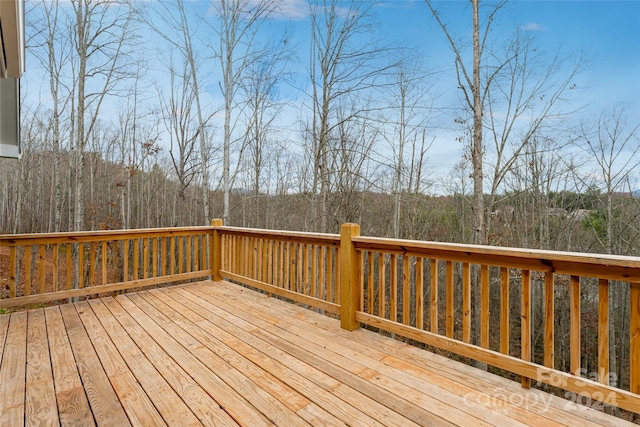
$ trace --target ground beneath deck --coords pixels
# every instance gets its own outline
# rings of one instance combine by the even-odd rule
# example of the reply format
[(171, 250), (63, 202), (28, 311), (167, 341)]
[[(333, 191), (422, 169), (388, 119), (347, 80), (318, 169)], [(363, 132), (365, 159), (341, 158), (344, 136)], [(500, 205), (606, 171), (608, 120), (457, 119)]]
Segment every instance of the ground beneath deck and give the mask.
[(0, 425), (103, 425), (107, 426), (208, 425), (284, 426), (307, 425), (376, 425), (399, 426), (424, 425), (542, 425), (625, 425), (623, 421), (538, 391), (524, 389), (516, 383), (365, 330), (350, 332), (339, 329), (339, 321), (230, 283), (206, 281), (0, 316)]

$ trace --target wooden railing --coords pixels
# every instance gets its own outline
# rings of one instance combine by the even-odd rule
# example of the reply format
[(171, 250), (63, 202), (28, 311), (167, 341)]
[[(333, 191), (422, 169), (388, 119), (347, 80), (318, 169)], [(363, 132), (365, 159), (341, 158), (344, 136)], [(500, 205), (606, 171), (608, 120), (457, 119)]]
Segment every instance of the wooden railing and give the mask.
[[(523, 387), (529, 387), (532, 381), (558, 387), (569, 392), (576, 402), (599, 402), (640, 413), (640, 258), (556, 252), (375, 238), (359, 236), (359, 226), (345, 223), (339, 236), (219, 227), (221, 243), (221, 276), (256, 288), (335, 313), (340, 313), (342, 327), (351, 330), (366, 325), (417, 341), (521, 376)], [(609, 294), (613, 287), (629, 290), (624, 302), (628, 311), (629, 335), (610, 341)], [(582, 366), (582, 319), (596, 318), (598, 363), (595, 369)], [(611, 378), (609, 347), (626, 339), (629, 352), (628, 378)], [(566, 316), (568, 325), (570, 362), (566, 370), (555, 355), (563, 338), (556, 331), (559, 319)], [(559, 303), (566, 296), (569, 301), (567, 315)], [(542, 333), (540, 341), (533, 337)], [(587, 300), (595, 303), (580, 305)]]
[[(340, 316), (342, 328), (350, 330), (366, 325), (465, 357), (520, 376), (523, 387), (529, 387), (532, 381), (565, 389), (577, 401), (592, 400), (640, 413), (640, 258), (386, 239), (360, 236), (358, 225), (344, 224), (339, 235), (248, 229), (222, 226), (222, 220), (213, 220), (210, 227), (0, 236), (0, 245), (9, 247), (10, 272), (8, 296), (0, 300), (0, 308), (210, 276), (215, 280), (227, 279)], [(583, 365), (583, 349), (590, 345), (580, 338), (593, 321), (598, 359), (595, 367)], [(621, 303), (614, 308), (622, 313), (629, 330), (623, 337), (610, 321), (611, 303)], [(611, 377), (611, 349), (627, 353), (616, 362), (625, 361), (624, 378)], [(567, 367), (562, 362), (568, 357), (556, 357), (563, 352), (569, 352)]]
[(180, 228), (57, 233), (42, 234), (0, 235), (0, 248), (8, 248), (9, 277), (5, 278), (8, 291), (0, 301), (0, 308), (42, 303), (57, 300), (212, 276), (210, 242), (213, 227), (186, 227)]
[(333, 314), (339, 314), (340, 302), (339, 259), (338, 255), (340, 235), (293, 232), (226, 227), (217, 227), (216, 231), (220, 234), (222, 251), (221, 270), (219, 274), (223, 277), (320, 309)]

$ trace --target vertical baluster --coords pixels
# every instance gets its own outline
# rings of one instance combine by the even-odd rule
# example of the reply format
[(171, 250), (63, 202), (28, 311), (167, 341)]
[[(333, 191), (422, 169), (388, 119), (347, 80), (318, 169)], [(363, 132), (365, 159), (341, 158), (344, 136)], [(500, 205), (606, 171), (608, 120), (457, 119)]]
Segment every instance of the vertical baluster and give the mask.
[(416, 258), (415, 277), (415, 292), (416, 298), (415, 302), (416, 308), (416, 328), (423, 330), (424, 326), (424, 259), (420, 257)]
[(25, 246), (24, 256), (25, 260), (24, 264), (25, 266), (25, 295), (27, 296), (31, 294), (31, 280), (32, 280), (31, 276), (32, 254), (32, 246)]
[(318, 249), (318, 245), (312, 245), (311, 250), (311, 290), (310, 292), (312, 297), (317, 297), (317, 267)]
[(411, 312), (410, 305), (411, 296), (410, 281), (411, 276), (410, 273), (410, 257), (406, 254), (402, 256), (402, 293), (403, 305), (402, 309), (403, 311), (402, 318), (403, 324), (410, 325), (410, 310)]
[(199, 240), (200, 236), (198, 235), (194, 235), (193, 238), (193, 271), (199, 271), (200, 269), (199, 263), (200, 259), (199, 252)]
[(16, 274), (17, 262), (17, 248), (14, 246), (10, 246), (9, 251), (9, 298), (16, 298), (16, 282), (18, 275)]
[(327, 247), (327, 271), (326, 275), (327, 287), (327, 301), (332, 302), (337, 302), (336, 300), (339, 295), (334, 288), (334, 284), (337, 288), (337, 281), (334, 281), (335, 278), (334, 273), (335, 266), (334, 263), (334, 251), (332, 247)]
[(386, 319), (386, 276), (385, 261), (386, 255), (383, 253), (379, 253), (378, 258), (378, 273), (379, 281), (378, 285), (379, 293), (379, 299), (378, 316)]
[[(42, 243), (39, 246), (39, 293), (41, 294), (45, 292), (45, 247)], [(16, 274), (14, 273), (15, 266), (13, 270), (12, 268), (12, 273)], [(13, 283), (16, 280), (12, 280)], [(14, 291), (14, 297), (15, 295), (15, 289)]]
[(431, 259), (430, 264), (430, 332), (437, 334), (438, 332), (438, 259)]
[(321, 246), (319, 252), (319, 267), (318, 265), (319, 272), (318, 276), (320, 292), (319, 298), (326, 301), (326, 293), (327, 295), (326, 288), (327, 288), (325, 276), (325, 272), (326, 258), (328, 251), (326, 246)]
[(185, 264), (185, 268), (184, 272), (189, 272), (193, 271), (192, 268), (192, 256), (193, 246), (192, 244), (193, 236), (189, 235), (184, 237), (185, 241), (186, 260)]
[[(529, 270), (522, 270), (521, 320), (521, 359), (525, 361), (531, 361), (531, 291), (531, 275)], [(526, 388), (530, 388), (530, 379), (522, 376), (521, 381), (522, 386)]]
[(464, 342), (469, 343), (471, 339), (471, 269), (469, 263), (463, 263), (462, 280), (462, 306), (463, 304), (462, 313), (463, 339)]
[(101, 261), (102, 275), (102, 283), (103, 285), (107, 283), (108, 283), (107, 274), (108, 271), (107, 266), (107, 259), (108, 261), (107, 252), (107, 242), (103, 240), (102, 245)]
[[(374, 276), (374, 252), (370, 251), (366, 252), (367, 262), (367, 288), (366, 292), (367, 298), (368, 306), (367, 312), (370, 314), (374, 314), (375, 291)], [(364, 293), (362, 293), (362, 297), (364, 300)], [(363, 251), (363, 256), (365, 256), (364, 253)]]
[(545, 308), (544, 347), (544, 365), (551, 368), (554, 368), (554, 277), (553, 272), (549, 271), (545, 273)]
[(132, 240), (133, 246), (133, 280), (138, 280), (139, 274), (139, 238), (138, 240), (137, 238)]
[(84, 285), (84, 274), (85, 270), (84, 263), (84, 243), (80, 242), (79, 244), (78, 242), (78, 263), (77, 267), (78, 275), (78, 287), (83, 289)]
[(570, 369), (572, 374), (580, 376), (581, 360), (581, 322), (580, 318), (581, 312), (581, 291), (580, 276), (571, 276), (570, 279), (570, 341)]
[(453, 338), (454, 332), (454, 312), (453, 308), (454, 304), (454, 278), (453, 263), (451, 260), (447, 260), (446, 263), (445, 279), (446, 293), (445, 309), (446, 315), (446, 319), (445, 332), (447, 337)]
[(52, 279), (52, 291), (54, 292), (58, 291), (59, 281), (59, 244), (53, 244), (52, 247), (53, 252), (52, 257), (53, 266)]
[(608, 385), (609, 383), (609, 298), (609, 280), (605, 279), (599, 279), (598, 294), (598, 382)]
[(303, 268), (303, 292), (305, 295), (309, 295), (311, 290), (310, 287), (310, 260), (309, 255), (310, 257), (309, 243), (305, 243), (303, 249), (303, 258), (302, 256), (303, 262), (302, 264)]
[(509, 320), (509, 311), (510, 307), (509, 296), (510, 292), (509, 285), (509, 269), (505, 267), (501, 267), (500, 271), (501, 283), (501, 307), (500, 320), (501, 324), (500, 329), (500, 352), (504, 354), (509, 354), (510, 325)]
[(161, 274), (162, 276), (166, 276), (167, 272), (167, 247), (166, 236), (165, 238), (164, 236), (160, 238), (160, 248), (161, 248), (160, 252)]
[(397, 313), (398, 278), (397, 271), (397, 255), (392, 253), (390, 260), (390, 319), (394, 322), (398, 322)]
[[(340, 273), (341, 269), (340, 265), (339, 247), (329, 247), (331, 252), (333, 253), (333, 269), (331, 277), (333, 278), (333, 283), (335, 284), (334, 295), (333, 303), (339, 303), (339, 299), (341, 294), (341, 286)], [(358, 251), (358, 257), (361, 263), (361, 255)], [(362, 270), (359, 263), (358, 266), (361, 274)]]
[(485, 348), (489, 348), (489, 314), (490, 316), (489, 307), (489, 292), (490, 288), (489, 267), (483, 264), (481, 267), (481, 346)]
[(67, 243), (65, 246), (66, 256), (66, 290), (70, 290), (72, 286), (73, 269), (72, 258), (72, 252), (73, 248), (71, 244)]
[(184, 236), (179, 236), (177, 237), (178, 249), (178, 273), (183, 273), (184, 271)]
[(123, 281), (128, 281), (129, 258), (129, 239), (125, 239), (123, 242), (123, 271), (122, 278), (123, 276)]

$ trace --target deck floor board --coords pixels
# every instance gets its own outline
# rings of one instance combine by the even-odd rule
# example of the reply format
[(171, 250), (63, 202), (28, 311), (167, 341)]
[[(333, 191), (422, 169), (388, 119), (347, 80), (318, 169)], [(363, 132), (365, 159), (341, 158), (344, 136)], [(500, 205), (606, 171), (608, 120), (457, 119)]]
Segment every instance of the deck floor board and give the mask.
[(476, 425), (481, 426), (634, 425), (535, 389), (523, 389), (519, 384), (367, 330), (344, 331), (335, 319), (227, 282), (204, 281), (29, 311), (0, 315), (0, 425), (102, 425), (117, 426), (202, 425), (349, 426)]

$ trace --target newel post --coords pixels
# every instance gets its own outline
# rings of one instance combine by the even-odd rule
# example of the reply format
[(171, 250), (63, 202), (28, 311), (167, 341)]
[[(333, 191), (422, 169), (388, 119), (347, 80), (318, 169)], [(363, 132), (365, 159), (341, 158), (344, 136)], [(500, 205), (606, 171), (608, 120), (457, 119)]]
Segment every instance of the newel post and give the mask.
[[(216, 228), (213, 231), (211, 238), (210, 257), (210, 264), (212, 272), (212, 279), (215, 281), (219, 281), (223, 279), (220, 273), (222, 266), (222, 244), (220, 231)], [(223, 219), (211, 219), (211, 227), (219, 227), (223, 225)]]
[(360, 258), (352, 241), (352, 237), (356, 237), (360, 235), (360, 225), (347, 223), (341, 226), (340, 251), (340, 302), (341, 328), (351, 331), (360, 327), (359, 322), (356, 321), (356, 312), (359, 308), (361, 295), (359, 282), (360, 278)]
[(640, 394), (640, 282), (635, 283), (630, 283), (630, 355), (630, 391), (637, 394)]

